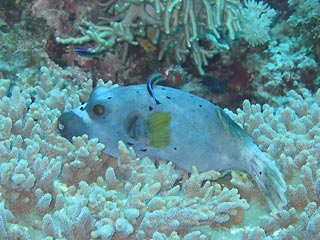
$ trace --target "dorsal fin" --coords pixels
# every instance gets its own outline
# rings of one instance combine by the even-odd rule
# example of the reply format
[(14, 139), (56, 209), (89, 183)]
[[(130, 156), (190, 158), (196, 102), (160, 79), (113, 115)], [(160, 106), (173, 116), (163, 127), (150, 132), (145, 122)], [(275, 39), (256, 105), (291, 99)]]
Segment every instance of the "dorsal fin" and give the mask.
[(221, 123), (225, 130), (231, 134), (232, 136), (240, 138), (244, 138), (248, 136), (247, 132), (243, 129), (231, 119), (229, 115), (228, 115), (220, 108), (219, 108), (215, 111), (217, 111), (217, 115)]

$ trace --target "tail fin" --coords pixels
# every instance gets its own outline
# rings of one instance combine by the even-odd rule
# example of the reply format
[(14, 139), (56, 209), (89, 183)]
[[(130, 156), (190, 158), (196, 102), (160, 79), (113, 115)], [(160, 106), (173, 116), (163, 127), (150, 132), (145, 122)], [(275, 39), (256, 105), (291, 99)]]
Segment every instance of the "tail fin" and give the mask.
[(270, 159), (254, 144), (251, 149), (251, 153), (246, 153), (252, 156), (247, 156), (248, 164), (248, 168), (247, 170), (250, 174), (255, 180), (259, 188), (263, 194), (269, 206), (274, 214), (277, 214), (287, 203), (285, 195), (286, 188), (286, 184), (280, 172), (274, 162)]

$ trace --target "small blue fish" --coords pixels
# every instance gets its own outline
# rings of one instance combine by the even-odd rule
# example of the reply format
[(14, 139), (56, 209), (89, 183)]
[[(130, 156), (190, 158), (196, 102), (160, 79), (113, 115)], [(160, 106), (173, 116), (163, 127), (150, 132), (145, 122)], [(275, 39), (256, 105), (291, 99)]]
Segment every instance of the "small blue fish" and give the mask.
[(154, 73), (150, 75), (147, 82), (147, 90), (150, 96), (152, 97), (153, 101), (157, 104), (161, 104), (161, 102), (159, 102), (155, 96), (154, 90), (153, 89), (156, 84), (160, 81), (162, 80), (162, 74), (160, 73)]
[(84, 57), (91, 59), (95, 58), (96, 56), (97, 58), (97, 54), (88, 49), (84, 48), (74, 48), (74, 52), (75, 52), (81, 56)]

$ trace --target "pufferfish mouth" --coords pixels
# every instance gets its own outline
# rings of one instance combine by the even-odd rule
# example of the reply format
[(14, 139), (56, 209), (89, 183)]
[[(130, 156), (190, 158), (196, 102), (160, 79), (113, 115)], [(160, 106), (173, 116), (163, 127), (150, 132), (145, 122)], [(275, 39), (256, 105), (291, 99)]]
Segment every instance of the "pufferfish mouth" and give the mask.
[(81, 136), (86, 133), (86, 128), (85, 123), (82, 118), (78, 116), (78, 115), (71, 111), (62, 114), (58, 119), (58, 130), (62, 136), (66, 138), (70, 141), (71, 141), (73, 136)]

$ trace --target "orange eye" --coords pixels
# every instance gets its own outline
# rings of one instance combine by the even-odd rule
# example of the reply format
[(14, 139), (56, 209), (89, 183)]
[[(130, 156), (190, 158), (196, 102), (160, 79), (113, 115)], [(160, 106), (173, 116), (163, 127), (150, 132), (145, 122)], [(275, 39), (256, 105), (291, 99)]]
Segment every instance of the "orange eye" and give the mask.
[(99, 104), (95, 105), (93, 108), (93, 112), (97, 115), (102, 115), (104, 112), (104, 106)]

